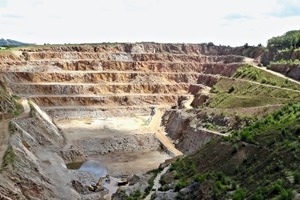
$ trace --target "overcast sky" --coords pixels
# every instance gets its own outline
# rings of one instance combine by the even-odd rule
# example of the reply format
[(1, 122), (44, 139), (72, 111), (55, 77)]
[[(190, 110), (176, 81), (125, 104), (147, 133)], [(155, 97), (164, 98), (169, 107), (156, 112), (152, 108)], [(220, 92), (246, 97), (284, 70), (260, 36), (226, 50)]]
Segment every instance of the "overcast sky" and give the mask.
[(280, 35), (289, 30), (300, 30), (300, 0), (0, 0), (0, 38), (13, 39), (25, 42), (42, 44), (47, 43), (73, 43), (126, 42), (139, 42), (143, 41), (156, 42), (198, 43), (211, 42), (217, 45), (221, 44), (235, 46), (244, 45), (247, 41), (250, 45), (265, 44), (270, 37)]

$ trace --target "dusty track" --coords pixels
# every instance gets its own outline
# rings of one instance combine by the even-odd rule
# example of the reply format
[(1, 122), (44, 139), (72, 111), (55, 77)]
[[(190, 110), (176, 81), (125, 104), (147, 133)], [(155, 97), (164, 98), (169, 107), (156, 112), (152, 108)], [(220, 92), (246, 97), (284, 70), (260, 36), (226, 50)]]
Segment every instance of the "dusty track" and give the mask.
[(163, 113), (159, 110), (157, 108), (156, 113), (152, 118), (152, 120), (149, 125), (149, 129), (155, 132), (156, 136), (159, 140), (164, 146), (167, 150), (169, 152), (174, 156), (179, 156), (184, 155), (180, 151), (176, 149), (173, 143), (172, 144), (170, 140), (166, 135), (168, 134), (164, 132), (161, 126), (160, 126)]
[(169, 170), (170, 166), (169, 164), (167, 167), (166, 167), (155, 177), (153, 186), (150, 192), (145, 198), (144, 200), (151, 200), (151, 195), (155, 192), (153, 191), (158, 191), (158, 190), (160, 187), (161, 186), (160, 181), (162, 176)]

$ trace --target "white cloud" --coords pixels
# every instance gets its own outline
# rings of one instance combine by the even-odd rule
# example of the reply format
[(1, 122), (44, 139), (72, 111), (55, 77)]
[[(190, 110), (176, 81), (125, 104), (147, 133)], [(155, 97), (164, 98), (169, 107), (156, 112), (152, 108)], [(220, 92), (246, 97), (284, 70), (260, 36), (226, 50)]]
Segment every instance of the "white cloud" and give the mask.
[(27, 42), (48, 43), (72, 43), (95, 42), (129, 42), (144, 41), (167, 42), (192, 42), (196, 43), (212, 41), (216, 44), (242, 45), (247, 42), (251, 44), (265, 43), (268, 38), (281, 34), (291, 29), (299, 29), (298, 25), (300, 20), (298, 16), (279, 18), (271, 14), (282, 8), (281, 0), (255, 0), (251, 1), (241, 0), (230, 0), (226, 1), (220, 0), (142, 0), (64, 0), (7, 0), (6, 7), (0, 7), (0, 37), (16, 39)]

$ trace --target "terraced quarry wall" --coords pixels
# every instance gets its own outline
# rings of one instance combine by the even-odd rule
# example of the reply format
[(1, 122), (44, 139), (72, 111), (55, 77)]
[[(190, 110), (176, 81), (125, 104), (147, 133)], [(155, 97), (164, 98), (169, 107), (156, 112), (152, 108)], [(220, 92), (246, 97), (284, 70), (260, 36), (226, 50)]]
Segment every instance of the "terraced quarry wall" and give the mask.
[[(25, 166), (18, 176), (21, 181), (27, 171), (36, 170), (26, 180), (34, 190), (18, 186), (21, 192), (15, 192), (15, 196), (25, 196), (48, 199), (56, 199), (60, 196), (68, 196), (74, 199), (84, 197), (91, 199), (99, 199), (104, 194), (85, 194), (74, 191), (71, 183), (75, 180), (83, 183), (95, 181), (95, 176), (70, 172), (64, 165), (76, 161), (82, 162), (88, 159), (95, 159), (109, 163), (109, 173), (115, 175), (136, 173), (156, 168), (158, 164), (175, 155), (182, 155), (177, 149), (186, 154), (192, 153), (213, 138), (227, 134), (228, 129), (221, 131), (211, 122), (216, 121), (205, 114), (199, 114), (190, 110), (206, 107), (218, 110), (232, 109), (238, 113), (257, 112), (263, 108), (267, 110), (292, 101), (298, 101), (300, 94), (296, 86), (288, 81), (276, 79), (278, 85), (273, 85), (259, 76), (254, 80), (247, 74), (235, 74), (245, 63), (243, 49), (219, 46), (188, 44), (166, 44), (145, 43), (141, 44), (115, 44), (36, 47), (13, 50), (5, 54), (0, 54), (0, 68), (3, 81), (12, 94), (21, 98), (29, 99), (32, 110), (26, 117), (13, 120), (15, 136), (9, 140), (10, 148), (24, 164), (16, 166), (18, 170)], [(6, 171), (5, 181), (11, 183), (10, 176), (15, 173), (13, 166)], [(224, 127), (232, 121), (223, 116), (218, 125)], [(238, 118), (229, 127), (237, 127), (239, 123)], [(42, 188), (38, 189), (35, 184), (36, 176)], [(13, 189), (3, 190), (7, 197)], [(65, 189), (55, 187), (59, 182)], [(198, 121), (203, 118), (207, 118), (206, 122)], [(38, 123), (42, 123), (43, 127), (37, 128)], [(49, 116), (49, 120), (43, 112), (44, 110)], [(55, 145), (55, 138), (60, 141)], [(161, 127), (161, 121), (166, 130)], [(172, 143), (176, 143), (176, 149)]]
[[(31, 98), (40, 106), (53, 116), (58, 116), (60, 113), (53, 110), (71, 112), (76, 107), (76, 113), (80, 109), (84, 111), (90, 106), (109, 109), (116, 109), (129, 108), (138, 105), (149, 112), (149, 106), (171, 107), (179, 105), (181, 100), (190, 98), (205, 87), (203, 80), (217, 75), (230, 77), (243, 62), (243, 57), (231, 55), (219, 55), (219, 51), (212, 51), (204, 45), (194, 45), (130, 44), (121, 44), (114, 46), (105, 45), (87, 46), (67, 46), (44, 48), (23, 49), (16, 53), (3, 59), (1, 63), (1, 68), (5, 75), (8, 85), (17, 96)], [(207, 52), (212, 55), (204, 55), (200, 52)]]

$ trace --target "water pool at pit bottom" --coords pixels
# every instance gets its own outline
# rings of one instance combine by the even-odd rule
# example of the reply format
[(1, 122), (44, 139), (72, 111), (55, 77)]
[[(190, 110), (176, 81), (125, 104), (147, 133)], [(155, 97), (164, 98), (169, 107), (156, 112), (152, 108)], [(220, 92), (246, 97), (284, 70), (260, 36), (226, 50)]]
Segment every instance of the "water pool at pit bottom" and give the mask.
[(89, 172), (96, 175), (98, 179), (99, 178), (105, 176), (107, 173), (107, 168), (100, 162), (96, 160), (88, 160), (84, 162), (73, 162), (66, 165), (68, 169), (73, 170), (75, 170)]

